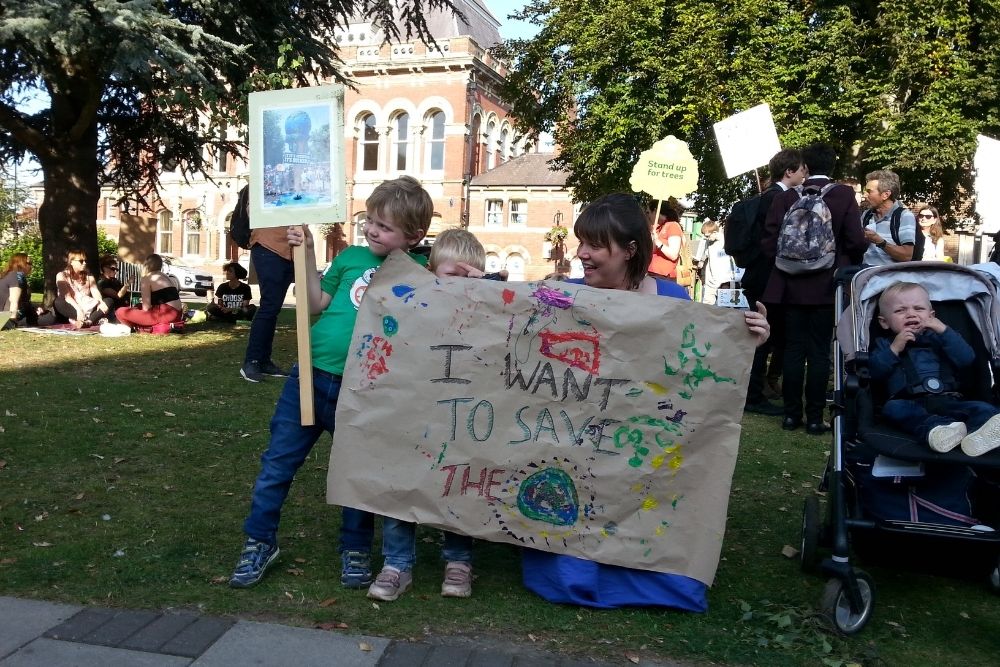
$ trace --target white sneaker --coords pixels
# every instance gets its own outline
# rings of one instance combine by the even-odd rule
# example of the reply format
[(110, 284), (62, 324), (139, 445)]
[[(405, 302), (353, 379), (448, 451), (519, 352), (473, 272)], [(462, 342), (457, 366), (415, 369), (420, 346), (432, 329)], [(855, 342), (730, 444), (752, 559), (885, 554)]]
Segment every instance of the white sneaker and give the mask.
[(963, 452), (969, 456), (978, 456), (990, 451), (1000, 446), (1000, 413), (992, 417), (980, 428), (974, 432), (969, 434), (962, 440), (961, 444)]
[(444, 577), (441, 588), (441, 596), (448, 597), (467, 598), (471, 596), (472, 590), (472, 569), (470, 564), (466, 562), (450, 561), (446, 564)]
[(931, 429), (928, 435), (928, 442), (931, 448), (935, 451), (943, 453), (950, 451), (960, 444), (967, 435), (967, 429), (964, 423), (960, 422), (952, 422), (952, 423), (935, 427)]
[(373, 599), (384, 601), (394, 601), (410, 589), (412, 582), (412, 573), (408, 571), (402, 571), (390, 566), (384, 566), (368, 590), (367, 597)]

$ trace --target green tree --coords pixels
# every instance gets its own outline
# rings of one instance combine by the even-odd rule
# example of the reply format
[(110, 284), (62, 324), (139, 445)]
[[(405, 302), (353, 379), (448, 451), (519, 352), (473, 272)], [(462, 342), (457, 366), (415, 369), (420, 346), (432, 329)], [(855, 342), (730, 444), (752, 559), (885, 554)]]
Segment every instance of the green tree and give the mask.
[(996, 134), (1000, 128), (997, 81), (1000, 58), (1000, 20), (995, 0), (855, 0), (845, 3), (822, 0), (730, 0), (709, 3), (697, 0), (532, 0), (518, 16), (541, 27), (533, 39), (508, 41), (497, 50), (512, 64), (501, 94), (511, 103), (522, 130), (553, 131), (561, 150), (556, 162), (571, 171), (570, 183), (582, 201), (609, 191), (628, 189), (628, 177), (640, 152), (670, 133), (688, 142), (701, 168), (696, 206), (703, 215), (718, 216), (736, 199), (755, 187), (750, 177), (726, 179), (712, 128), (713, 123), (763, 102), (770, 104), (783, 145), (800, 146), (817, 140), (834, 144), (841, 157), (836, 175), (862, 176), (870, 169), (889, 167), (902, 173), (907, 199), (928, 198), (952, 211), (971, 187), (971, 162), (977, 133)]
[[(391, 0), (243, 0), (0, 0), (0, 161), (18, 160), (30, 153), (42, 167), (45, 199), (38, 213), (44, 249), (47, 299), (54, 293), (54, 276), (69, 245), (84, 247), (92, 267), (96, 269), (97, 247), (96, 220), (100, 186), (111, 185), (127, 198), (142, 202), (156, 191), (161, 168), (176, 165), (187, 175), (205, 171), (219, 150), (242, 154), (244, 144), (226, 139), (220, 127), (240, 123), (247, 91), (256, 86), (286, 87), (328, 77), (342, 80), (329, 35), (356, 13), (379, 25), (388, 38), (400, 37), (398, 24), (407, 37), (430, 39), (423, 13), (426, 8), (450, 8), (450, 0), (418, 0), (399, 11)], [(20, 110), (37, 95), (48, 103), (34, 114)]]

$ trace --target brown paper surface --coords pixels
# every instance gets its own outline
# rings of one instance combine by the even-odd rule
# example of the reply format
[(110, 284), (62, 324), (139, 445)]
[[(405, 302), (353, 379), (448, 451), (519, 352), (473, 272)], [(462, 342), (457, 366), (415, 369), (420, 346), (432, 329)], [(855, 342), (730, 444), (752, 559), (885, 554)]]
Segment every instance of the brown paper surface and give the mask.
[(753, 346), (740, 312), (668, 298), (554, 282), (507, 283), (463, 278), (438, 279), (403, 255), (392, 255), (375, 274), (360, 307), (340, 394), (328, 480), (328, 501), (499, 542), (506, 542), (623, 566), (682, 574), (711, 585), (719, 559)]

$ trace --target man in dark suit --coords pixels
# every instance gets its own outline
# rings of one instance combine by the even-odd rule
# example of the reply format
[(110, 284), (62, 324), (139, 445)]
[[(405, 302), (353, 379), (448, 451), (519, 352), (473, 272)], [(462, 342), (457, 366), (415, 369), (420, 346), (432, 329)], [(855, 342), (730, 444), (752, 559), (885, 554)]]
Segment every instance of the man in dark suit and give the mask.
[[(774, 265), (773, 257), (767, 257), (762, 252), (746, 266), (741, 282), (752, 308), (756, 308), (755, 301), (763, 301), (768, 309), (767, 319), (771, 325), (771, 336), (766, 343), (756, 349), (750, 376), (745, 411), (754, 413), (775, 416), (783, 414), (783, 409), (767, 400), (764, 394), (768, 358), (773, 352), (772, 368), (776, 358), (780, 362), (783, 357), (784, 339), (784, 313), (779, 304), (762, 300), (762, 296)], [(775, 197), (780, 194), (798, 186), (806, 179), (807, 171), (800, 151), (795, 149), (784, 149), (773, 156), (768, 164), (770, 185), (761, 193), (754, 226), (759, 230), (764, 229), (768, 212)]]
[[(779, 270), (772, 271), (761, 300), (766, 303), (781, 303), (785, 309), (785, 329), (786, 341), (782, 387), (784, 414), (782, 428), (793, 431), (803, 424), (803, 388), (805, 399), (804, 409), (807, 433), (818, 435), (829, 429), (823, 418), (830, 363), (830, 347), (834, 325), (834, 272), (840, 267), (859, 264), (868, 246), (861, 223), (858, 205), (852, 188), (838, 183), (823, 197), (831, 213), (832, 228), (836, 244), (836, 260), (833, 267), (820, 271), (796, 275), (787, 274)], [(800, 197), (798, 192), (790, 190), (775, 196), (766, 218), (762, 240), (763, 253), (773, 262), (776, 253), (778, 236), (785, 214)], [(837, 155), (831, 146), (816, 144), (801, 151), (810, 175), (802, 186), (822, 188), (830, 182)]]

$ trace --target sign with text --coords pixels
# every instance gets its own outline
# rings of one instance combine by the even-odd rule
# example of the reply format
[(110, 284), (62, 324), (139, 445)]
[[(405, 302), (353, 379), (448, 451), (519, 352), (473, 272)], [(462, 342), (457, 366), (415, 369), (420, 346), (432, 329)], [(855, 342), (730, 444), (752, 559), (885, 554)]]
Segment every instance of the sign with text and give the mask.
[(633, 190), (646, 192), (659, 201), (666, 200), (671, 197), (681, 198), (697, 190), (698, 180), (698, 170), (697, 163), (686, 143), (671, 135), (653, 144), (651, 148), (641, 153), (630, 177), (630, 184)]
[(741, 415), (754, 345), (741, 313), (676, 299), (556, 282), (507, 283), (463, 278), (438, 279), (403, 255), (392, 255), (375, 274), (360, 307), (340, 394), (328, 482), (328, 501), (495, 541), (506, 542), (628, 567), (684, 574), (710, 585), (714, 577), (723, 538), (730, 485), (738, 449)]
[(716, 123), (714, 129), (728, 179), (766, 164), (781, 148), (769, 105), (761, 104)]

